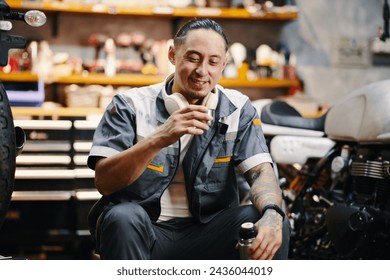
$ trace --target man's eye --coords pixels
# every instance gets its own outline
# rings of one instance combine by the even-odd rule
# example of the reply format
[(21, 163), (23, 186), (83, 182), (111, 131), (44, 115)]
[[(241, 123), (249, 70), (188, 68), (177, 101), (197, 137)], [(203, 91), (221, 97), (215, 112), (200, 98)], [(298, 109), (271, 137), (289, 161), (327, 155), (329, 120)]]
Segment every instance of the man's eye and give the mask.
[(193, 57), (189, 57), (189, 61), (194, 62), (198, 62), (199, 60), (199, 58)]
[(211, 60), (210, 63), (210, 65), (214, 65), (214, 66), (219, 64), (221, 62), (218, 60)]

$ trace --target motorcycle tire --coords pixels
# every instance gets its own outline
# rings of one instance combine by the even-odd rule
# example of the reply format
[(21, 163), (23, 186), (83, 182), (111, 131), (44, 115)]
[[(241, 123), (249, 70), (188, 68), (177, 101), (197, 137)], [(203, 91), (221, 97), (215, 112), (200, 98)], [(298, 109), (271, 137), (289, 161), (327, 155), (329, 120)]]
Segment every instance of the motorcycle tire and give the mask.
[(0, 161), (0, 229), (3, 224), (11, 199), (14, 187), (16, 162), (16, 139), (12, 113), (6, 91), (2, 83), (0, 81)]

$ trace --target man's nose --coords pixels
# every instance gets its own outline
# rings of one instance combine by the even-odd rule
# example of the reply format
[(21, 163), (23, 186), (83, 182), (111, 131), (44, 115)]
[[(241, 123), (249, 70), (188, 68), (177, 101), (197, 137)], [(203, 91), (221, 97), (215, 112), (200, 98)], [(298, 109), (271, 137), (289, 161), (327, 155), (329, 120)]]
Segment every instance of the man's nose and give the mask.
[(199, 75), (203, 76), (207, 74), (208, 69), (207, 68), (207, 63), (205, 62), (201, 62), (203, 63), (199, 63), (196, 69), (196, 73)]

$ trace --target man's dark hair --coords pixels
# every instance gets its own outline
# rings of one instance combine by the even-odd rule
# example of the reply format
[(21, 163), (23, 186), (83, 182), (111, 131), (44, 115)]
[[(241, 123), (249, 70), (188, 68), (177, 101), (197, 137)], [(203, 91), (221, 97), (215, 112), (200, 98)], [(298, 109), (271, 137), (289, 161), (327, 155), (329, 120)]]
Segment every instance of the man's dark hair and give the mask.
[(191, 20), (186, 23), (179, 29), (174, 38), (174, 42), (175, 46), (177, 46), (183, 43), (189, 31), (197, 29), (210, 29), (220, 34), (223, 39), (225, 43), (225, 48), (227, 52), (228, 46), (228, 41), (226, 36), (222, 28), (218, 23), (213, 20), (207, 18), (197, 19), (196, 18)]

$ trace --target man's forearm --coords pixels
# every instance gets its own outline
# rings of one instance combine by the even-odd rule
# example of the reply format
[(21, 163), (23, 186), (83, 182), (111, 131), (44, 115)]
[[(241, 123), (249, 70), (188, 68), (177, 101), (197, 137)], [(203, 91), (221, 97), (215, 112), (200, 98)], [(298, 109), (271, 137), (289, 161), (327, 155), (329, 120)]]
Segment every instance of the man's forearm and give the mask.
[(129, 149), (109, 158), (104, 158), (99, 160), (96, 165), (95, 174), (95, 183), (96, 187), (101, 194), (107, 195), (120, 190), (134, 182), (142, 173), (160, 149), (161, 148), (153, 143), (153, 139), (145, 138)]
[(251, 187), (250, 192), (250, 198), (253, 204), (259, 211), (261, 214), (264, 207), (271, 204), (275, 204), (281, 207), (282, 201), (282, 194), (274, 171), (270, 163), (263, 163), (253, 168), (244, 174), (246, 178)]

